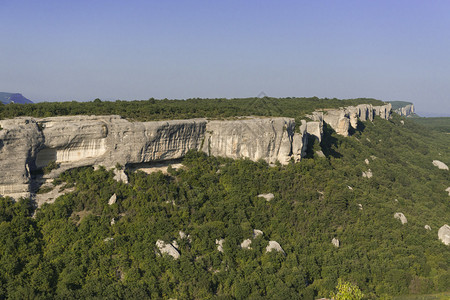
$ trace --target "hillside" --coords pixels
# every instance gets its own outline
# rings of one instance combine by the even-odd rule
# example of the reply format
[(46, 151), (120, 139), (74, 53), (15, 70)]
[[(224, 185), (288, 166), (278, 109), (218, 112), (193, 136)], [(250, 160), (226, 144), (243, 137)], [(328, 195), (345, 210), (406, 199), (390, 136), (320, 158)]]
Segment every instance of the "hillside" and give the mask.
[(32, 101), (24, 97), (23, 96), (22, 94), (18, 93), (12, 93), (0, 92), (0, 102), (4, 104), (14, 103), (17, 104), (29, 104), (33, 103)]
[[(265, 161), (236, 160), (214, 157), (192, 151), (181, 161), (183, 168), (168, 168), (166, 174), (159, 172), (149, 174), (127, 170), (128, 184), (114, 180), (114, 170), (81, 168), (65, 172), (53, 182), (54, 190), (69, 191), (51, 204), (44, 204), (32, 218), (33, 206), (29, 199), (15, 202), (1, 197), (0, 224), (0, 298), (54, 298), (174, 298), (183, 299), (206, 298), (244, 298), (310, 299), (329, 296), (340, 278), (357, 284), (367, 298), (448, 291), (450, 279), (450, 247), (439, 241), (437, 231), (443, 224), (450, 224), (449, 194), (444, 190), (449, 186), (449, 172), (433, 166), (432, 161), (437, 159), (450, 165), (450, 139), (447, 135), (431, 131), (410, 121), (394, 115), (390, 121), (377, 118), (372, 122), (362, 122), (351, 137), (341, 137), (325, 126), (321, 146), (317, 141), (309, 145), (307, 157), (300, 162), (270, 167)], [(175, 245), (180, 257), (176, 259), (161, 253), (157, 246), (159, 240)], [(269, 241), (277, 241), (284, 252), (265, 252)], [(399, 211), (408, 219), (405, 225), (393, 217)], [(257, 195), (271, 192), (275, 197), (269, 202)], [(241, 249), (241, 242), (250, 239), (250, 249)], [(339, 240), (339, 248), (332, 244), (332, 238)], [(254, 229), (262, 231), (262, 235), (254, 236)], [(362, 177), (370, 170), (373, 177)], [(218, 244), (222, 243), (223, 252), (218, 251)], [(315, 152), (321, 149), (326, 157)]]

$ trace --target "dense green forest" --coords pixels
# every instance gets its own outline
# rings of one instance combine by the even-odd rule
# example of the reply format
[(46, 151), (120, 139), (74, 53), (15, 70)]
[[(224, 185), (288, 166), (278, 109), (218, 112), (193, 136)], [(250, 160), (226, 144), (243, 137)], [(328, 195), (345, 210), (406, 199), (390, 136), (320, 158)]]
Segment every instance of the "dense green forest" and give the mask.
[(252, 115), (263, 116), (280, 116), (298, 118), (317, 109), (324, 108), (336, 108), (367, 103), (375, 105), (383, 105), (382, 101), (371, 99), (353, 99), (349, 100), (309, 98), (273, 98), (266, 97), (262, 98), (224, 99), (211, 99), (163, 100), (156, 100), (152, 98), (146, 101), (124, 101), (118, 100), (114, 102), (102, 101), (98, 99), (91, 102), (47, 102), (32, 104), (16, 104), (0, 105), (0, 119), (12, 118), (20, 116), (47, 117), (67, 115), (106, 115), (115, 114), (131, 120), (140, 121), (147, 121), (167, 119), (214, 118), (228, 118), (238, 116), (248, 116)]
[[(450, 279), (450, 247), (438, 241), (437, 230), (444, 224), (450, 224), (449, 194), (444, 190), (449, 186), (450, 173), (431, 165), (434, 158), (450, 164), (450, 136), (429, 130), (407, 119), (394, 115), (390, 121), (377, 118), (372, 122), (362, 122), (352, 137), (340, 137), (326, 126), (322, 144), (311, 143), (307, 157), (297, 164), (270, 166), (263, 161), (235, 160), (208, 156), (198, 152), (190, 152), (182, 161), (184, 167), (178, 169), (168, 168), (168, 174), (127, 171), (130, 184), (114, 181), (112, 170), (83, 168), (67, 171), (53, 182), (60, 188), (76, 187), (74, 191), (60, 197), (52, 204), (45, 204), (35, 212), (31, 200), (14, 201), (0, 197), (0, 298), (22, 299), (31, 298), (83, 299), (87, 298), (130, 299), (164, 298), (189, 299), (314, 299), (331, 296), (340, 279), (360, 287), (366, 299), (387, 298), (396, 295), (448, 292)], [(98, 108), (89, 104), (73, 103), (74, 110), (84, 107), (83, 113), (98, 113), (103, 105), (117, 106), (133, 113), (127, 117), (139, 119), (137, 106), (152, 108), (157, 102), (147, 104), (99, 103)], [(178, 260), (158, 252), (155, 243), (160, 239), (170, 243), (176, 239), (181, 256)], [(251, 249), (241, 249), (240, 242), (252, 237), (253, 229), (263, 230), (264, 234), (252, 240)], [(270, 240), (278, 241), (285, 253), (274, 251), (267, 253), (265, 248)], [(251, 103), (275, 103), (272, 99), (245, 100), (253, 110), (259, 106)], [(403, 212), (409, 222), (403, 225), (393, 215), (397, 212)], [(280, 104), (260, 111), (272, 113), (290, 100), (280, 100)], [(275, 197), (271, 202), (257, 196), (262, 193), (273, 193)], [(216, 239), (224, 239), (223, 254), (217, 250)], [(182, 112), (181, 117), (195, 117), (198, 111)], [(108, 206), (108, 200), (113, 194), (117, 194), (117, 203)], [(2, 107), (2, 117), (10, 116), (8, 105)], [(373, 178), (364, 178), (361, 173), (371, 169)], [(177, 107), (175, 102), (166, 101), (166, 109)], [(327, 157), (318, 157), (315, 151), (321, 148)], [(330, 242), (335, 237), (341, 242), (337, 248)], [(179, 231), (185, 232), (190, 237), (180, 238)], [(57, 108), (59, 104), (49, 104), (40, 106)], [(46, 114), (35, 110), (33, 115)], [(423, 229), (427, 223), (432, 230)], [(229, 103), (233, 100), (214, 100)]]
[(446, 133), (450, 133), (450, 117), (428, 117), (424, 118), (411, 118), (411, 120), (425, 127), (442, 132)]

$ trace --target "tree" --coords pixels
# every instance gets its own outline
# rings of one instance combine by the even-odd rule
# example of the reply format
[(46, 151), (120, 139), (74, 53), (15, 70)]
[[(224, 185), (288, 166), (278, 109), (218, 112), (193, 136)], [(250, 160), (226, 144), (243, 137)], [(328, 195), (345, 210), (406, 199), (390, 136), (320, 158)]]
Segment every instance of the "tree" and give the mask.
[(331, 297), (335, 299), (336, 300), (357, 300), (362, 299), (364, 295), (358, 287), (358, 286), (353, 284), (349, 282), (346, 282), (340, 279), (338, 281), (338, 285), (336, 286), (337, 292), (338, 293), (332, 293)]

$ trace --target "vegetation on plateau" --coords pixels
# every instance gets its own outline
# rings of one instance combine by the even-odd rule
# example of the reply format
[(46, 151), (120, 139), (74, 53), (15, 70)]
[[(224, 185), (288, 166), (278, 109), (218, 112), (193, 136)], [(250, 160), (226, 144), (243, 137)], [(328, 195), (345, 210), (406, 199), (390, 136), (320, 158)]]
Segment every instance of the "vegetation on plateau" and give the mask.
[(265, 97), (263, 98), (223, 99), (199, 99), (201, 98), (182, 100), (156, 100), (152, 98), (146, 101), (124, 101), (118, 100), (114, 102), (103, 101), (96, 99), (91, 102), (47, 102), (32, 104), (16, 104), (0, 105), (0, 119), (12, 118), (20, 116), (47, 117), (69, 115), (119, 115), (130, 120), (141, 121), (147, 121), (171, 119), (206, 118), (228, 118), (242, 116), (278, 116), (298, 118), (317, 109), (326, 108), (335, 108), (368, 103), (376, 105), (383, 105), (382, 101), (371, 99), (352, 99), (348, 100), (309, 98), (273, 98)]
[[(448, 135), (426, 129), (407, 119), (395, 115), (390, 121), (376, 118), (374, 122), (361, 123), (357, 132), (346, 138), (337, 135), (326, 126), (322, 144), (311, 143), (307, 158), (296, 164), (269, 166), (265, 161), (235, 160), (208, 156), (203, 153), (191, 152), (183, 159), (183, 167), (176, 170), (170, 167), (167, 174), (159, 173), (128, 172), (129, 184), (114, 181), (112, 170), (85, 167), (67, 171), (54, 181), (55, 186), (63, 183), (75, 187), (75, 191), (59, 197), (53, 204), (45, 204), (33, 214), (32, 201), (24, 199), (14, 203), (10, 198), (0, 198), (0, 299), (53, 298), (101, 298), (142, 299), (155, 298), (200, 299), (316, 299), (350, 291), (358, 300), (362, 295), (365, 299), (386, 298), (396, 295), (448, 292), (450, 279), (450, 248), (437, 239), (437, 229), (444, 224), (450, 224), (449, 196), (445, 191), (450, 181), (449, 172), (431, 165), (434, 158), (450, 164), (450, 139)], [(159, 253), (155, 245), (158, 238), (168, 242), (177, 241), (181, 257), (177, 260)], [(241, 249), (240, 244), (244, 239), (252, 238), (253, 229), (263, 230), (264, 234), (252, 240), (251, 249)], [(269, 239), (279, 242), (285, 252), (265, 252)], [(409, 221), (404, 225), (393, 217), (396, 212), (403, 212)], [(270, 202), (258, 197), (259, 193), (273, 193), (276, 197)], [(215, 240), (224, 238), (224, 253), (218, 252)], [(373, 173), (373, 178), (363, 178), (360, 174), (370, 168)], [(116, 203), (108, 206), (108, 199), (114, 194), (118, 195)], [(321, 146), (326, 157), (320, 157), (315, 153)], [(330, 242), (334, 237), (340, 240), (340, 248)], [(178, 231), (183, 231), (191, 237), (181, 239)], [(272, 99), (254, 99), (271, 103)], [(424, 229), (425, 224), (431, 225), (431, 230)]]

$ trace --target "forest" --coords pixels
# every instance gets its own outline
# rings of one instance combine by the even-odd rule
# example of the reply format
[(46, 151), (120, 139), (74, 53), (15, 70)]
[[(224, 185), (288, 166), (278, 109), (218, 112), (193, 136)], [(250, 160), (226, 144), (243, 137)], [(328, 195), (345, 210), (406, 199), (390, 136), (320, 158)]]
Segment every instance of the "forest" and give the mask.
[(217, 99), (203, 99), (199, 98), (183, 100), (170, 100), (166, 99), (158, 100), (153, 98), (143, 101), (102, 101), (98, 98), (90, 102), (45, 102), (33, 104), (10, 104), (4, 105), (0, 103), (0, 119), (12, 118), (21, 116), (46, 117), (69, 115), (119, 115), (127, 119), (135, 121), (149, 121), (173, 119), (205, 118), (216, 119), (255, 115), (256, 116), (288, 117), (299, 118), (317, 109), (326, 108), (338, 108), (366, 103), (376, 105), (383, 105), (383, 101), (367, 98), (343, 100), (312, 97), (313, 98), (273, 98), (265, 97), (263, 98)]
[[(306, 157), (297, 163), (269, 165), (265, 161), (234, 160), (192, 151), (183, 159), (181, 168), (168, 167), (167, 172), (146, 173), (125, 168), (129, 183), (115, 181), (113, 169), (85, 167), (66, 171), (53, 181), (53, 188), (71, 191), (37, 209), (31, 199), (0, 198), (0, 299), (131, 299), (315, 299), (332, 296), (340, 282), (347, 282), (358, 288), (365, 299), (390, 299), (396, 296), (442, 293), (448, 297), (450, 277), (450, 248), (438, 240), (437, 231), (444, 224), (450, 224), (450, 197), (446, 191), (450, 181), (449, 171), (436, 168), (432, 163), (435, 158), (450, 166), (450, 136), (394, 114), (390, 120), (375, 118), (374, 122), (361, 122), (351, 137), (342, 137), (325, 125), (323, 142), (311, 139)], [(12, 104), (0, 106), (1, 118), (21, 115), (46, 116), (65, 114), (91, 114), (114, 113), (131, 119), (148, 120), (168, 118), (165, 113), (174, 118), (210, 117), (215, 118), (232, 117), (240, 114), (296, 116), (320, 107), (322, 100), (312, 99), (296, 106), (293, 99), (258, 99), (216, 100), (216, 108), (207, 101), (192, 99), (180, 104), (171, 100), (132, 102), (69, 103), (64, 111), (62, 103), (46, 103), (20, 106)], [(158, 240), (178, 245), (179, 259), (161, 253), (156, 246)], [(269, 241), (277, 241), (285, 252), (265, 251)], [(407, 217), (406, 225), (393, 217), (398, 211)], [(271, 192), (275, 197), (269, 201), (257, 195)], [(223, 252), (218, 251), (216, 240), (224, 239)], [(242, 249), (241, 242), (251, 239), (250, 249)], [(362, 176), (369, 168), (374, 175), (370, 178)], [(339, 248), (332, 244), (332, 238), (339, 239)], [(117, 200), (111, 204), (107, 203), (115, 193)], [(264, 233), (254, 237), (254, 229)], [(349, 105), (337, 102), (336, 107)], [(317, 155), (320, 149), (326, 156)]]

